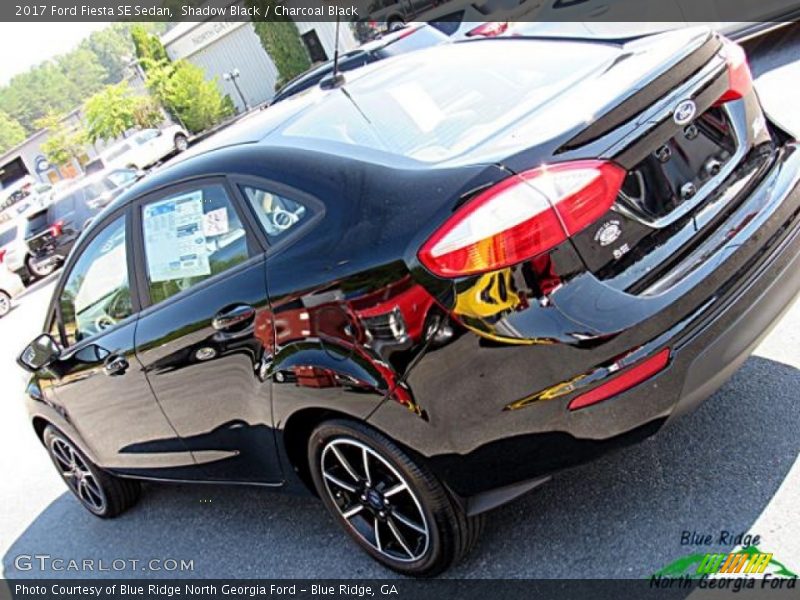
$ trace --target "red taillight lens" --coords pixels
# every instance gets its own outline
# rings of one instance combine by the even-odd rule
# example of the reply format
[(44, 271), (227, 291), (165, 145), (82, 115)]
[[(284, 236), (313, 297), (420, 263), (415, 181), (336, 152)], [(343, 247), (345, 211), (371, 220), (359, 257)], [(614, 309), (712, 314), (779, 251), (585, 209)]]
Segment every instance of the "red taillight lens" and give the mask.
[(4, 249), (0, 249), (0, 263), (3, 263), (6, 254), (6, 250)]
[(434, 274), (444, 277), (455, 277), (500, 269), (532, 258), (548, 251), (602, 217), (613, 206), (626, 172), (614, 163), (599, 161), (577, 161), (538, 168), (507, 179), (483, 192), (461, 208), (424, 244), (419, 252), (419, 260)]
[(471, 30), (466, 35), (469, 37), (479, 36), (488, 37), (492, 37), (500, 35), (506, 32), (509, 26), (508, 22), (486, 22)]
[(569, 404), (569, 410), (574, 410), (586, 407), (600, 402), (623, 392), (643, 382), (666, 368), (669, 363), (671, 351), (667, 348), (648, 359), (636, 365), (605, 383), (589, 391), (574, 398)]
[(50, 232), (53, 237), (57, 237), (61, 235), (63, 228), (63, 222), (61, 221), (56, 221), (50, 228)]
[(744, 49), (740, 46), (732, 42), (726, 42), (724, 48), (726, 59), (728, 64), (729, 86), (728, 90), (717, 100), (717, 105), (727, 102), (740, 99), (746, 96), (752, 89), (752, 76)]

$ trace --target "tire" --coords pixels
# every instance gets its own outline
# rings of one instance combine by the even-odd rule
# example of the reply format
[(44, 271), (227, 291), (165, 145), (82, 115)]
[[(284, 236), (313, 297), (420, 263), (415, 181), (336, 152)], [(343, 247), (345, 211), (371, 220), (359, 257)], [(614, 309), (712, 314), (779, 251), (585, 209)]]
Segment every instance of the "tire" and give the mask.
[(399, 30), (405, 27), (405, 22), (400, 19), (394, 19), (389, 21), (387, 25), (387, 30), (390, 32), (394, 32)]
[(31, 276), (32, 280), (37, 280), (46, 277), (55, 271), (56, 265), (52, 262), (43, 267), (37, 266), (37, 262), (30, 255), (26, 260), (26, 266)]
[(44, 430), (43, 439), (49, 455), (60, 475), (72, 493), (89, 512), (101, 518), (113, 518), (123, 513), (137, 502), (141, 493), (141, 487), (138, 481), (119, 478), (104, 471), (92, 463), (74, 443), (53, 426), (49, 425)]
[(177, 153), (181, 153), (188, 149), (188, 140), (186, 136), (182, 134), (176, 134), (174, 138), (174, 146)]
[(321, 423), (311, 434), (308, 445), (308, 460), (315, 487), (327, 509), (357, 544), (379, 563), (401, 574), (418, 577), (431, 577), (439, 574), (460, 561), (477, 543), (484, 521), (483, 515), (469, 517), (436, 477), (388, 438), (362, 424), (346, 420), (332, 420)]
[(8, 293), (3, 290), (0, 290), (0, 318), (5, 317), (10, 311), (12, 306), (11, 301), (11, 297)]

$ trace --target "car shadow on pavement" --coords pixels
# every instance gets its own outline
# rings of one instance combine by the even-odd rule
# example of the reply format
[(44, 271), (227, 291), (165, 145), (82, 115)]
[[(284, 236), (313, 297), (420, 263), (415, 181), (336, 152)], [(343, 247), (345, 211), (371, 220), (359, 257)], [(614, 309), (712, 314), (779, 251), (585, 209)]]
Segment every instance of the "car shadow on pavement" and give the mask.
[[(694, 413), (679, 420), (648, 441), (560, 474), (535, 492), (488, 515), (486, 530), (478, 548), (465, 562), (448, 572), (448, 576), (495, 578), (645, 577), (678, 557), (700, 549), (680, 545), (683, 530), (711, 533), (716, 539), (722, 530), (746, 533), (777, 490), (798, 455), (800, 440), (797, 424), (800, 419), (800, 370), (774, 361), (753, 356), (729, 383)], [(307, 497), (282, 496), (260, 488), (147, 484), (140, 504), (116, 520), (104, 521), (93, 517), (65, 492), (49, 505), (16, 540), (3, 558), (4, 577), (44, 577), (39, 569), (18, 570), (28, 564), (18, 556), (44, 554), (63, 559), (95, 559), (94, 571), (48, 573), (58, 577), (94, 577), (98, 576), (263, 578), (292, 577), (387, 577), (392, 575), (371, 561), (339, 531), (317, 500)], [(150, 559), (194, 560), (194, 571), (178, 572), (142, 570)], [(110, 570), (114, 559), (128, 561), (125, 570), (98, 572), (100, 558)], [(129, 560), (143, 561), (131, 570)]]

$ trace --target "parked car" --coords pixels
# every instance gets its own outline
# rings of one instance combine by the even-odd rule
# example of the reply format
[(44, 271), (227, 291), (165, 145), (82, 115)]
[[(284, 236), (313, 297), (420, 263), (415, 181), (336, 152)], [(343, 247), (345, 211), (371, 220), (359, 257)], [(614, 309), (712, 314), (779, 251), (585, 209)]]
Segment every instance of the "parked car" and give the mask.
[(61, 264), (84, 229), (101, 210), (122, 192), (139, 179), (139, 173), (129, 169), (113, 169), (83, 178), (70, 187), (63, 189), (46, 209), (29, 215), (25, 223), (24, 238), (27, 251), (24, 262), (29, 278), (36, 279), (49, 275)]
[(120, 168), (126, 168), (136, 170), (144, 170), (162, 161), (173, 154), (185, 151), (188, 147), (189, 134), (178, 125), (173, 125), (163, 129), (154, 128), (141, 130), (104, 150), (86, 166), (85, 171), (89, 174), (109, 169)]
[(449, 1), (421, 15), (419, 19), (434, 27), (446, 35), (453, 41), (477, 37), (492, 37), (504, 34), (515, 22), (526, 19), (529, 13), (540, 5), (539, 0), (484, 0), (480, 2)]
[[(141, 181), (94, 220), (70, 256), (54, 292), (42, 333), (18, 358), (32, 376), (27, 403), (33, 427), (71, 491), (97, 517), (115, 517), (137, 501), (140, 479), (250, 483), (285, 490), (312, 489), (348, 535), (375, 560), (406, 575), (431, 576), (448, 568), (475, 546), (487, 511), (543, 484), (552, 474), (652, 436), (666, 423), (695, 408), (737, 369), (800, 292), (800, 145), (762, 112), (742, 48), (703, 28), (620, 42), (496, 38), (440, 45), (354, 71), (343, 88), (304, 94), (233, 126), (188, 157)], [(440, 312), (433, 326), (425, 327), (431, 308)]]
[(0, 318), (4, 317), (12, 310), (12, 299), (23, 291), (25, 287), (20, 277), (9, 270), (4, 265), (0, 264)]
[[(439, 44), (448, 41), (448, 37), (436, 29), (424, 24), (415, 24), (386, 35), (379, 39), (365, 44), (355, 50), (345, 53), (340, 56), (338, 68), (340, 72), (347, 72), (390, 57)], [(328, 61), (314, 67), (285, 84), (274, 96), (272, 105), (297, 94), (318, 84), (333, 73), (333, 61)]]
[(367, 21), (374, 23), (379, 31), (396, 31), (403, 28), (405, 24), (412, 22), (420, 15), (426, 11), (442, 4), (442, 0), (376, 0), (367, 7)]
[(33, 281), (28, 272), (25, 264), (27, 255), (27, 247), (25, 243), (25, 219), (16, 219), (4, 224), (0, 230), (0, 269), (5, 269), (19, 276), (25, 285)]

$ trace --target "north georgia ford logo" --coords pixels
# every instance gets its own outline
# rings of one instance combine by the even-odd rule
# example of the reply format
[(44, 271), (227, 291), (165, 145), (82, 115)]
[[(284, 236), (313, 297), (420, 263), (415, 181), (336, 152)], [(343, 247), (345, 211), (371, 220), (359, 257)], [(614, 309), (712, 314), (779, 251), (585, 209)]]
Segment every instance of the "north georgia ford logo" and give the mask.
[(674, 110), (673, 117), (674, 122), (679, 125), (685, 125), (692, 121), (696, 113), (696, 104), (691, 100), (687, 99), (679, 103)]

